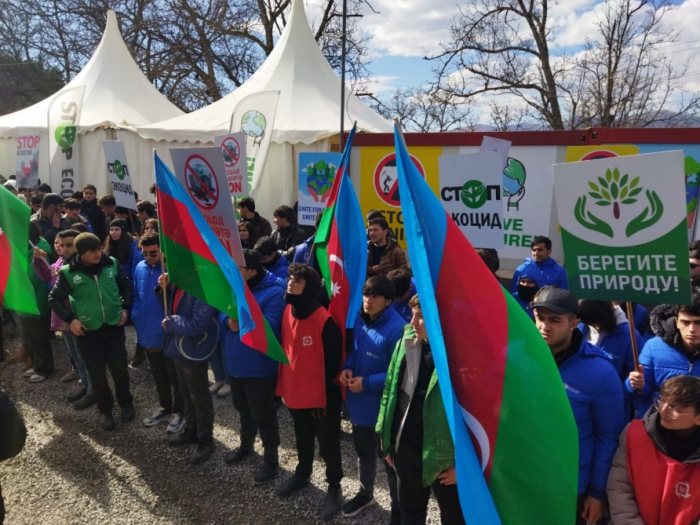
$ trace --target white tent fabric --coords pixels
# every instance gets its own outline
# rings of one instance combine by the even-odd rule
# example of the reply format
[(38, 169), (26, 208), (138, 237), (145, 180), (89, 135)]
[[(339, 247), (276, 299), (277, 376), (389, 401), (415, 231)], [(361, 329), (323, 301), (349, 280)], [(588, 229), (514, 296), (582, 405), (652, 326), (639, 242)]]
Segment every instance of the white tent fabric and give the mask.
[[(153, 86), (143, 74), (131, 56), (120, 34), (116, 14), (110, 9), (104, 34), (94, 54), (78, 75), (60, 91), (83, 85), (86, 87), (81, 118), (78, 126), (81, 154), (80, 164), (83, 184), (89, 182), (96, 185), (99, 193), (107, 193), (108, 177), (102, 151), (101, 140), (118, 138), (112, 130), (131, 130), (135, 126), (172, 118), (184, 114)], [(41, 181), (48, 181), (48, 142), (47, 129), (48, 109), (53, 96), (27, 108), (0, 117), (0, 173), (6, 176), (15, 172), (16, 137), (23, 133), (38, 133), (41, 137), (40, 163), (39, 167)], [(149, 156), (148, 164), (141, 163), (130, 166), (130, 172), (145, 172), (147, 176), (143, 181), (135, 181), (137, 188), (144, 192), (152, 182), (152, 160)], [(127, 158), (131, 163), (130, 152), (127, 146)]]

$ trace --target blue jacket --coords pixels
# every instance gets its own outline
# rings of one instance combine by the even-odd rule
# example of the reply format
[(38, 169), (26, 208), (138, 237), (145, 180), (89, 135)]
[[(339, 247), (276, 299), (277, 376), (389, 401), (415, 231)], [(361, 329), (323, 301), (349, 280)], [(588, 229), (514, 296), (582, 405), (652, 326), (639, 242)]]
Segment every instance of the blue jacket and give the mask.
[(529, 316), (532, 319), (534, 319), (534, 313), (530, 305), (531, 301), (526, 301), (519, 297), (518, 286), (519, 280), (524, 277), (533, 280), (536, 284), (536, 290), (544, 286), (545, 279), (537, 264), (532, 264), (526, 265), (524, 264), (519, 267), (520, 273), (516, 276), (514, 273), (513, 282), (513, 290), (512, 295)]
[(314, 267), (314, 260), (315, 256), (313, 253), (309, 259), (309, 254), (311, 253), (314, 241), (315, 235), (310, 237), (300, 244), (295, 247), (292, 263), (298, 263), (307, 264), (312, 267)]
[(413, 276), (411, 279), (411, 287), (409, 291), (408, 298), (403, 302), (393, 301), (392, 306), (395, 311), (405, 320), (406, 324), (410, 323), (412, 316), (412, 310), (409, 304), (410, 299), (417, 293)]
[(624, 415), (623, 387), (608, 355), (598, 348), (583, 340), (580, 332), (576, 332), (582, 341), (577, 352), (559, 365), (559, 371), (568, 397), (571, 404), (579, 435), (579, 471), (578, 494), (587, 493), (597, 499), (604, 500), (606, 496), (606, 484), (612, 460), (618, 444), (618, 438), (626, 422)]
[[(264, 378), (276, 376), (279, 368), (279, 363), (261, 352), (241, 342), (239, 333), (230, 331), (227, 324), (229, 316), (222, 312), (219, 317), (225, 364), (230, 376), (242, 378)], [(259, 305), (263, 315), (267, 321), (278, 340), (281, 338), (281, 323), (286, 304), (284, 297), (286, 286), (286, 282), (267, 271), (262, 281), (251, 289), (252, 294)]]
[(532, 258), (528, 258), (515, 270), (511, 285), (511, 293), (517, 292), (517, 287), (520, 277), (526, 270), (530, 266), (537, 269), (541, 276), (541, 280), (540, 287), (548, 286), (552, 285), (567, 290), (569, 289), (567, 277), (565, 269), (550, 257), (542, 263), (536, 263)]
[[(616, 325), (615, 329), (598, 342), (596, 346), (605, 352), (612, 358), (612, 362), (619, 376), (621, 381), (624, 381), (634, 369), (634, 359), (629, 329), (629, 323), (625, 322)], [(644, 344), (642, 339), (635, 328), (635, 335), (637, 342), (637, 348), (641, 349)], [(589, 330), (588, 326), (580, 322), (579, 327), (585, 338)]]
[[(219, 330), (218, 313), (214, 308), (187, 293), (183, 293), (179, 302), (177, 310), (173, 312), (173, 304), (176, 289), (172, 285), (168, 285), (168, 311), (173, 313), (165, 319), (165, 331), (164, 350), (165, 356), (178, 359), (202, 362), (208, 362), (211, 358), (218, 341)], [(162, 299), (162, 295), (158, 293), (157, 295)]]
[(285, 256), (279, 255), (277, 259), (273, 265), (269, 267), (266, 267), (267, 272), (268, 272), (283, 280), (285, 284), (289, 277), (287, 269), (291, 263), (289, 261)]
[(132, 318), (138, 337), (139, 344), (148, 348), (163, 348), (165, 333), (161, 324), (164, 317), (163, 302), (155, 295), (155, 290), (158, 285), (158, 279), (162, 272), (162, 266), (160, 260), (153, 268), (145, 261), (141, 261), (137, 266), (134, 272)]
[(347, 390), (347, 404), (351, 422), (356, 425), (370, 426), (374, 428), (377, 422), (387, 372), (396, 344), (403, 337), (403, 329), (406, 324), (403, 319), (393, 308), (389, 307), (384, 312), (375, 322), (369, 325), (363, 320), (364, 315), (357, 317), (354, 327), (354, 347), (348, 354), (343, 370), (351, 369), (354, 377), (362, 377), (363, 391), (358, 393)]
[(633, 304), (633, 312), (634, 324), (642, 339), (643, 343), (645, 343), (656, 336), (651, 329), (650, 322), (650, 317), (646, 308), (639, 304)]
[(133, 283), (134, 278), (135, 270), (137, 266), (140, 262), (144, 260), (141, 254), (141, 250), (138, 246), (139, 241), (136, 239), (134, 239), (131, 246), (131, 251), (129, 257), (126, 262), (122, 265), (124, 271)]

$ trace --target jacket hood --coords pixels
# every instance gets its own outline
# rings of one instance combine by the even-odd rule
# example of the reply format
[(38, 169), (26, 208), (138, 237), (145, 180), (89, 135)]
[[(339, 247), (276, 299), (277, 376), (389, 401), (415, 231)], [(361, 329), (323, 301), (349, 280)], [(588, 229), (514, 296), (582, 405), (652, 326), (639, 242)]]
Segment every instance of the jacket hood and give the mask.
[(650, 326), (653, 332), (669, 345), (674, 346), (678, 333), (675, 323), (676, 311), (677, 307), (673, 305), (662, 304), (653, 309), (650, 315)]
[[(647, 411), (643, 417), (644, 425), (647, 433), (662, 453), (668, 456), (668, 448), (662, 439), (657, 427), (657, 422), (659, 414), (657, 409), (653, 404)], [(700, 446), (683, 462), (686, 463), (695, 463), (700, 462)]]
[(535, 282), (538, 288), (541, 288), (543, 285), (543, 279), (542, 272), (538, 268), (535, 262), (530, 258), (531, 263), (525, 266), (519, 276), (521, 278), (523, 277), (531, 279)]
[(293, 307), (292, 312), (294, 316), (299, 319), (304, 319), (311, 315), (317, 308), (321, 306), (317, 298), (320, 289), (322, 285), (321, 277), (312, 267), (304, 288), (300, 295), (292, 295), (285, 291), (285, 301)]
[(551, 256), (543, 262), (542, 263), (538, 263), (531, 257), (526, 258), (524, 262), (526, 266), (530, 265), (541, 266), (555, 266), (557, 263)]
[(256, 291), (260, 290), (274, 286), (282, 286), (286, 291), (286, 288), (281, 285), (280, 281), (284, 282), (279, 278), (275, 275), (270, 272), (266, 272), (263, 278), (261, 281), (255, 288)]

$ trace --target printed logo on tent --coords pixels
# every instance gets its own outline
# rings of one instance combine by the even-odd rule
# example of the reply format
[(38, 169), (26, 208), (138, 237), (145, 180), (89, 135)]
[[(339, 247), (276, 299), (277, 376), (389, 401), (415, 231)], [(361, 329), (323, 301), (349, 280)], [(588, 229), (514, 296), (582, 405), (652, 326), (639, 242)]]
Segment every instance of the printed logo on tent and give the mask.
[[(623, 210), (620, 206), (635, 204), (643, 190), (639, 184), (640, 180), (639, 176), (632, 178), (627, 174), (621, 176), (618, 167), (613, 170), (607, 169), (604, 177), (598, 177), (597, 182), (587, 181), (591, 190), (588, 194), (594, 201), (597, 206), (603, 208), (602, 212), (609, 217), (612, 211), (612, 218), (616, 221), (621, 218)], [(629, 221), (624, 231), (626, 237), (630, 237), (635, 234), (656, 224), (662, 217), (664, 210), (663, 202), (654, 190), (647, 190), (645, 194), (649, 204), (641, 213)], [(590, 230), (598, 232), (611, 238), (615, 236), (615, 228), (611, 224), (586, 209), (587, 201), (587, 195), (578, 197), (574, 212), (575, 218), (579, 224)]]
[(216, 205), (220, 195), (218, 183), (213, 170), (209, 163), (201, 155), (192, 155), (185, 161), (185, 178), (187, 190), (197, 205), (206, 210), (212, 210)]
[(519, 204), (525, 195), (526, 170), (524, 164), (520, 161), (514, 158), (509, 157), (507, 164), (503, 172), (503, 195), (508, 198), (506, 207), (506, 211), (510, 211), (513, 208), (519, 212)]
[(61, 149), (69, 149), (74, 143), (76, 138), (77, 132), (76, 126), (70, 123), (64, 123), (57, 126), (54, 136), (56, 141), (58, 145)]
[[(391, 206), (400, 207), (400, 201), (398, 179), (396, 164), (396, 157), (395, 153), (391, 153), (380, 160), (375, 169), (374, 176), (374, 187), (377, 194), (383, 202)], [(411, 159), (423, 178), (425, 178), (425, 171), (423, 166), (419, 160), (414, 156), (410, 155)]]
[(224, 163), (226, 168), (234, 168), (237, 164), (240, 158), (240, 154), (241, 150), (240, 146), (235, 138), (231, 137), (227, 137), (223, 142), (221, 148), (223, 156)]
[(266, 118), (264, 114), (256, 110), (251, 110), (246, 112), (241, 119), (241, 130), (249, 137), (253, 138), (253, 145), (260, 145), (265, 135), (266, 125)]

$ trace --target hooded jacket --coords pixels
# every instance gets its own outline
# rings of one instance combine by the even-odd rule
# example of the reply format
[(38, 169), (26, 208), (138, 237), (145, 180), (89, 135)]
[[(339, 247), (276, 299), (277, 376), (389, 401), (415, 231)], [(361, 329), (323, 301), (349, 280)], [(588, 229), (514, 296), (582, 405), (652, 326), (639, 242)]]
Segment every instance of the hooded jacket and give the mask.
[(267, 272), (272, 274), (276, 277), (286, 282), (289, 276), (288, 273), (288, 268), (290, 264), (289, 260), (285, 257), (281, 255), (277, 254), (277, 259), (268, 267), (266, 266), (265, 268)]
[[(178, 289), (168, 284), (168, 311), (170, 315), (165, 318), (165, 327), (164, 352), (166, 357), (188, 361), (203, 362), (209, 362), (218, 342), (219, 328), (218, 313), (215, 309), (191, 295), (183, 292), (175, 306), (175, 299)], [(162, 289), (156, 288), (156, 294), (162, 302)]]
[[(626, 317), (619, 307), (615, 307), (616, 321), (617, 323), (615, 329), (610, 332), (603, 332), (594, 334), (595, 330), (582, 323), (578, 326), (584, 335), (584, 339), (590, 342), (608, 354), (612, 358), (612, 362), (621, 380), (624, 381), (634, 369), (634, 358), (630, 335), (630, 327)], [(644, 344), (639, 332), (635, 329), (635, 336), (638, 350), (642, 348)], [(597, 336), (595, 340), (590, 339)]]
[[(241, 342), (240, 333), (231, 331), (228, 326), (229, 316), (222, 311), (219, 315), (220, 329), (220, 339), (223, 345), (224, 359), (228, 373), (231, 377), (242, 378), (269, 378), (277, 375), (279, 363), (261, 352)], [(282, 316), (286, 306), (284, 296), (286, 287), (285, 282), (269, 272), (265, 272), (261, 282), (250, 288), (253, 296), (259, 305), (262, 313), (279, 342), (281, 335), (281, 328)]]
[(376, 425), (389, 365), (397, 343), (402, 337), (406, 323), (390, 305), (374, 322), (370, 322), (369, 317), (363, 313), (357, 316), (354, 326), (354, 345), (348, 355), (342, 370), (352, 370), (354, 377), (362, 377), (363, 392), (355, 393), (347, 389), (347, 404), (351, 422), (355, 425), (360, 425), (373, 427)]
[(657, 335), (646, 343), (639, 357), (639, 362), (644, 368), (645, 385), (641, 395), (631, 388), (629, 377), (625, 382), (625, 387), (628, 398), (634, 400), (638, 418), (643, 416), (657, 397), (661, 386), (666, 380), (679, 375), (684, 375), (700, 377), (700, 352), (690, 355), (685, 352), (681, 337), (675, 325), (676, 305), (661, 305), (652, 310), (650, 323), (653, 330)]
[(531, 267), (540, 273), (541, 287), (548, 286), (555, 286), (565, 290), (569, 289), (566, 270), (551, 257), (540, 263), (536, 262), (529, 256), (515, 271), (513, 277), (511, 287), (511, 293), (517, 292), (517, 285), (521, 276), (526, 270), (526, 268)]
[(531, 264), (529, 265), (521, 265), (522, 270), (516, 279), (515, 274), (513, 278), (514, 290), (512, 294), (520, 306), (523, 308), (530, 318), (534, 319), (534, 313), (530, 304), (531, 304), (532, 300), (528, 301), (519, 296), (518, 287), (519, 280), (524, 277), (531, 279), (536, 283), (535, 292), (539, 289), (543, 287), (544, 278), (542, 273), (536, 264)]
[(312, 252), (313, 244), (315, 239), (315, 235), (308, 238), (299, 244), (295, 247), (292, 262), (297, 263), (307, 264), (312, 267), (315, 267), (315, 257)]
[(158, 279), (162, 273), (162, 265), (159, 260), (154, 267), (145, 261), (141, 261), (135, 268), (133, 286), (134, 294), (132, 314), (133, 323), (137, 333), (139, 344), (147, 348), (163, 348), (165, 333), (161, 324), (164, 317), (163, 302), (155, 295), (155, 290), (158, 286)]

